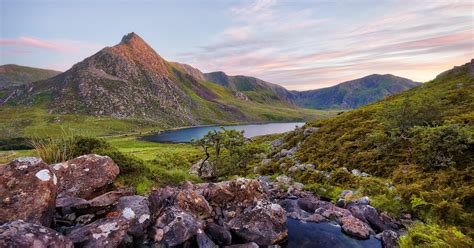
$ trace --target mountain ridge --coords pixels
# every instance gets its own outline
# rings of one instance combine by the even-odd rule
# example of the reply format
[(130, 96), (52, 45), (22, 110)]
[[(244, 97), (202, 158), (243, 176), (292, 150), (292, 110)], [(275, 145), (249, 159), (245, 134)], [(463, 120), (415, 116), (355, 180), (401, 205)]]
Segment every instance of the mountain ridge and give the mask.
[[(274, 99), (271, 106), (264, 101), (253, 101), (229, 89), (203, 80), (197, 79), (186, 71), (188, 67), (184, 65), (166, 61), (141, 38), (133, 32), (124, 36), (118, 45), (106, 47), (82, 61), (77, 63), (65, 72), (48, 79), (26, 84), (0, 92), (0, 103), (5, 106), (26, 106), (31, 107), (42, 106), (53, 114), (83, 114), (95, 116), (109, 116), (117, 118), (131, 118), (146, 119), (162, 122), (172, 126), (193, 125), (207, 123), (252, 122), (294, 120), (300, 120), (318, 115), (318, 112), (299, 109), (289, 102)], [(260, 93), (255, 92), (257, 98)]]

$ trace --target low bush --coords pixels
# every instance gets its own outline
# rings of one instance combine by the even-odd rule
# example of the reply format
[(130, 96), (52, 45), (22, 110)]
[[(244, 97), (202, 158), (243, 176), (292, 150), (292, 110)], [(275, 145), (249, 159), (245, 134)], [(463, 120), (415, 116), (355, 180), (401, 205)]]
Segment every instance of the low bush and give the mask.
[(408, 233), (400, 238), (399, 243), (400, 248), (425, 247), (448, 248), (450, 247), (455, 248), (472, 247), (472, 239), (464, 234), (455, 227), (449, 226), (442, 226), (435, 224), (425, 224), (421, 222), (417, 222), (408, 228)]

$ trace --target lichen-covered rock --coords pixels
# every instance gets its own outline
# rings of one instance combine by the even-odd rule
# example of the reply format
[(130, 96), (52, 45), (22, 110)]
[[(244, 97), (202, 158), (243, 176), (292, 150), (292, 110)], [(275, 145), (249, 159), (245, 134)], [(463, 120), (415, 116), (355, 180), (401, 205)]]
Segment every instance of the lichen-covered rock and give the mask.
[(130, 221), (122, 215), (117, 217), (101, 219), (87, 225), (75, 229), (68, 234), (67, 237), (72, 240), (75, 246), (82, 247), (117, 247), (122, 241), (126, 235), (128, 230), (130, 226)]
[(7, 222), (0, 226), (0, 247), (31, 247), (68, 248), (72, 248), (73, 245), (70, 239), (55, 231), (49, 228), (42, 226), (38, 224), (28, 223), (24, 221), (20, 220), (15, 220), (17, 221)]
[(363, 222), (357, 218), (356, 218), (351, 215), (347, 215), (349, 216), (342, 217), (341, 221), (342, 223), (341, 227), (343, 232), (351, 236), (353, 236), (362, 239), (368, 239), (370, 235), (370, 228)]
[(55, 174), (41, 159), (32, 157), (25, 157), (16, 159), (4, 166), (0, 166), (0, 222), (4, 222), (8, 221), (21, 219), (30, 222), (39, 223), (45, 226), (50, 226), (54, 215), (55, 201), (58, 189), (58, 180)]
[(104, 188), (113, 182), (113, 181), (119, 173), (119, 168), (110, 157), (92, 154), (88, 155), (84, 155), (65, 162), (56, 164), (51, 166), (59, 179), (59, 190), (58, 197), (70, 196), (79, 197), (86, 199), (90, 199), (102, 193)]
[(218, 225), (214, 223), (208, 223), (205, 228), (205, 232), (214, 242), (220, 246), (229, 245), (231, 244), (232, 240), (232, 236), (229, 230), (222, 226)]
[(280, 205), (271, 203), (267, 201), (259, 201), (253, 208), (249, 209), (238, 215), (233, 219), (229, 221), (228, 225), (231, 230), (237, 237), (245, 242), (254, 242), (260, 245), (272, 245), (284, 239), (288, 235), (286, 224), (286, 212)]
[(136, 237), (144, 235), (151, 221), (150, 217), (151, 213), (150, 214), (148, 199), (143, 196), (134, 195), (132, 196), (125, 196), (120, 198), (117, 205), (117, 209), (123, 216), (132, 221), (131, 226), (128, 233)]
[(234, 194), (234, 202), (238, 205), (245, 205), (253, 203), (261, 199), (263, 191), (262, 187), (259, 181), (250, 179), (242, 178), (237, 179), (233, 180), (228, 183), (228, 190)]
[(153, 239), (158, 242), (163, 241), (169, 246), (174, 246), (179, 245), (190, 239), (200, 231), (201, 231), (204, 224), (189, 214), (182, 211), (177, 208), (173, 207), (168, 207), (158, 218), (154, 226), (155, 231)]
[(200, 194), (193, 190), (182, 190), (177, 194), (176, 199), (176, 204), (182, 209), (190, 213), (198, 218), (204, 219), (210, 217), (212, 209), (206, 199)]

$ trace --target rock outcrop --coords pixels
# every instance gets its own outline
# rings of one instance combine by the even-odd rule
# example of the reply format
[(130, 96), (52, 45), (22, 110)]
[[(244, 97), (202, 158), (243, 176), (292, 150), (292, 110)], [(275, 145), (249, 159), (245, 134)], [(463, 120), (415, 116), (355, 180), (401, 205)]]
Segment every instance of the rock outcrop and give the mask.
[(90, 155), (84, 155), (71, 160), (53, 165), (52, 167), (59, 179), (59, 191), (58, 196), (61, 197), (67, 196), (78, 197), (86, 199), (90, 199), (102, 193), (107, 186), (112, 183), (120, 171), (119, 168), (112, 159), (106, 156), (92, 154)]
[(4, 222), (21, 219), (29, 222), (41, 224), (48, 227), (51, 225), (54, 214), (55, 202), (58, 189), (58, 180), (54, 172), (40, 159), (32, 157), (23, 157), (14, 160), (5, 166), (0, 166), (0, 222)]
[[(342, 232), (359, 239), (366, 239), (375, 234), (386, 247), (392, 247), (397, 241), (402, 224), (386, 214), (381, 214), (369, 204), (371, 200), (362, 198), (340, 207), (318, 198), (311, 193), (303, 190), (303, 185), (286, 176), (278, 176), (274, 182), (268, 177), (262, 176), (255, 179), (240, 178), (225, 182), (195, 184), (187, 182), (177, 187), (164, 187), (155, 189), (147, 196), (137, 196), (132, 188), (120, 188), (104, 192), (118, 173), (118, 169), (110, 158), (96, 155), (87, 155), (59, 164), (48, 166), (38, 159), (30, 158), (19, 159), (1, 168), (2, 195), (15, 198), (3, 189), (8, 189), (24, 197), (13, 201), (16, 205), (23, 200), (23, 204), (33, 204), (39, 211), (34, 212), (29, 206), (14, 205), (22, 211), (13, 212), (11, 208), (1, 209), (5, 224), (0, 227), (0, 246), (17, 246), (84, 247), (126, 247), (130, 246), (145, 247), (244, 247), (277, 246), (288, 237), (287, 218), (309, 222), (324, 223), (329, 222), (341, 226)], [(40, 195), (43, 201), (32, 201), (34, 194)], [(51, 229), (40, 225), (53, 224)], [(54, 170), (60, 175), (59, 179), (55, 178)], [(9, 206), (4, 202), (9, 198), (2, 198), (4, 206)], [(15, 219), (24, 219), (35, 223), (30, 223)], [(23, 175), (24, 182), (20, 182), (19, 177)], [(58, 187), (61, 194), (56, 198)]]
[(43, 226), (38, 224), (28, 223), (19, 219), (14, 221), (8, 222), (0, 226), (0, 247), (39, 247), (62, 248), (72, 248), (73, 244), (70, 239), (66, 237), (52, 229)]

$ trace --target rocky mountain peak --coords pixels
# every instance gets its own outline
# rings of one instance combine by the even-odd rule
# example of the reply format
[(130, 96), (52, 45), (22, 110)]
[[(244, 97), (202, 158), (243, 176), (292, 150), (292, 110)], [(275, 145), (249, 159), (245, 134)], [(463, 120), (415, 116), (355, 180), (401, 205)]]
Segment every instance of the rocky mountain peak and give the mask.
[(145, 41), (138, 35), (134, 32), (131, 32), (123, 36), (122, 41), (121, 39), (121, 44), (133, 44), (138, 42), (141, 43), (145, 43)]

